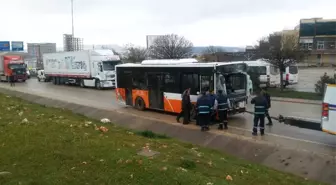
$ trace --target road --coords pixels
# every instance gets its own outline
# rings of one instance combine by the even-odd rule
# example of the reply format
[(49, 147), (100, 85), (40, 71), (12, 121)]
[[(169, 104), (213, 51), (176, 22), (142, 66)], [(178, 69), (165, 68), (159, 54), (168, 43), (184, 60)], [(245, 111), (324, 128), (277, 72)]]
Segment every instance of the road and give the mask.
[[(168, 120), (172, 122), (176, 122), (174, 116), (167, 114), (159, 113), (152, 111), (138, 111), (132, 108), (126, 108), (118, 104), (116, 100), (114, 90), (97, 90), (93, 89), (67, 86), (57, 86), (50, 83), (38, 82), (33, 78), (24, 83), (17, 83), (15, 89), (21, 91), (31, 93), (75, 103), (101, 108), (115, 110), (137, 114), (143, 116)], [(279, 142), (286, 145), (300, 145), (308, 144), (307, 149), (314, 151), (318, 150), (333, 151), (335, 152), (336, 146), (336, 136), (326, 134), (322, 132), (298, 128), (285, 125), (276, 122), (272, 127), (267, 127), (266, 130), (270, 139), (275, 142)], [(321, 106), (317, 105), (313, 105), (292, 103), (276, 102), (272, 102), (272, 108), (270, 111), (271, 115), (275, 115), (282, 114), (288, 116), (296, 116), (314, 119), (320, 119)], [(249, 114), (245, 113), (231, 117), (229, 124), (232, 132), (248, 136), (251, 136), (252, 123), (253, 117)], [(9, 84), (1, 83), (0, 87), (5, 87), (10, 88)], [(252, 106), (250, 104), (247, 109), (252, 110)]]
[(324, 67), (320, 67), (320, 68), (315, 67), (313, 68), (303, 68), (299, 69), (299, 83), (295, 85), (290, 86), (288, 87), (297, 91), (311, 92), (315, 92), (315, 85), (320, 78), (324, 73), (327, 73), (328, 75), (333, 77), (334, 73), (334, 69), (332, 67), (328, 68)]

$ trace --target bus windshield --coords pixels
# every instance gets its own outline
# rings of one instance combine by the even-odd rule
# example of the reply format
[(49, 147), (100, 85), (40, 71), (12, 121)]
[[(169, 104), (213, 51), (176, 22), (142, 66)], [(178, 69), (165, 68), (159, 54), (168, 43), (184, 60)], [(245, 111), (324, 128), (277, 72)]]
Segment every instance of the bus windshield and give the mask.
[(247, 72), (247, 64), (243, 63), (240, 63), (236, 64), (232, 64), (222, 65), (217, 67), (219, 72), (222, 73), (226, 74), (230, 73), (241, 72)]
[(115, 70), (115, 66), (122, 63), (121, 62), (120, 60), (118, 61), (104, 61), (102, 62), (103, 68), (105, 71), (111, 71)]

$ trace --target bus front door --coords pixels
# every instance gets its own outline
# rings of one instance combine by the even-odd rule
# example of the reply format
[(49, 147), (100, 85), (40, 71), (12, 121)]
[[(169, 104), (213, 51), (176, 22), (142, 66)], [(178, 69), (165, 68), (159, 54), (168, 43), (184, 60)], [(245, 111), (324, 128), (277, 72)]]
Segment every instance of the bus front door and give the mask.
[(147, 79), (148, 77), (148, 88), (149, 108), (154, 109), (158, 109), (162, 110), (164, 109), (163, 90), (162, 92), (163, 86), (163, 76), (160, 74), (148, 74)]

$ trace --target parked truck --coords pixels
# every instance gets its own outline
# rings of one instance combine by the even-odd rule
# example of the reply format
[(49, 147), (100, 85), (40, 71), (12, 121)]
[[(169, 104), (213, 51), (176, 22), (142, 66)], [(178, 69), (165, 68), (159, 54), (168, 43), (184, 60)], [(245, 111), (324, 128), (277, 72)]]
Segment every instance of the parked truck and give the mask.
[[(81, 51), (65, 52), (44, 54), (43, 58), (45, 81), (52, 81), (56, 85), (65, 84), (69, 84), (78, 85), (82, 87), (94, 87), (98, 89), (107, 88), (115, 88), (115, 65), (120, 64), (121, 62), (120, 57), (116, 55), (110, 50), (83, 50)], [(38, 78), (39, 82), (42, 80)]]
[(25, 82), (27, 79), (26, 66), (23, 60), (23, 57), (18, 55), (12, 55), (0, 54), (0, 80), (3, 81), (9, 81), (10, 75), (11, 73), (14, 77), (14, 81), (20, 81), (18, 80)]

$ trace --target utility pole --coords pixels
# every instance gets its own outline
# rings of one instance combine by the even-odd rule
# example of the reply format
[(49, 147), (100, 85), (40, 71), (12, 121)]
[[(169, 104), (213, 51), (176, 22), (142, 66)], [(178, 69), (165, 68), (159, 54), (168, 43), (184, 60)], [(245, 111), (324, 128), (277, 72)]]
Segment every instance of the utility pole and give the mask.
[(74, 39), (74, 11), (73, 0), (71, 0), (71, 10), (72, 24), (72, 36)]

